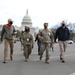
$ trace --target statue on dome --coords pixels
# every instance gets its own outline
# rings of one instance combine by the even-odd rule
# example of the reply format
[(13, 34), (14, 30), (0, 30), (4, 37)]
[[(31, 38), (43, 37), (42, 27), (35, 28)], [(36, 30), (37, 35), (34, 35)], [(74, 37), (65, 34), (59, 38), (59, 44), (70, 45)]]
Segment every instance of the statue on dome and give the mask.
[(28, 15), (28, 10), (27, 8), (26, 15)]

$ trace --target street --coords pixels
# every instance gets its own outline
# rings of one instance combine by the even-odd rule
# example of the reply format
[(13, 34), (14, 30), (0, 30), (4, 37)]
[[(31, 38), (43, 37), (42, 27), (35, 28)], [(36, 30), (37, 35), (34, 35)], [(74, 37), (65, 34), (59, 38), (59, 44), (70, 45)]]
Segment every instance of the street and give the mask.
[(61, 61), (59, 59), (59, 46), (56, 42), (56, 44), (54, 44), (54, 52), (50, 51), (50, 58), (49, 62), (51, 63), (48, 64), (44, 63), (45, 55), (45, 54), (44, 52), (43, 58), (44, 59), (40, 61), (39, 58), (37, 51), (37, 46), (36, 42), (32, 51), (32, 54), (31, 54), (29, 59), (28, 62), (25, 62), (23, 54), (23, 51), (21, 51), (21, 46), (20, 42), (18, 42), (14, 44), (14, 57), (13, 55), (14, 60), (12, 61), (11, 62), (9, 56), (10, 50), (9, 48), (8, 59), (8, 60), (6, 64), (3, 63), (3, 58), (4, 54), (2, 53), (4, 53), (3, 44), (0, 44), (0, 75), (75, 75), (75, 74), (71, 74), (75, 72), (75, 44), (68, 44), (68, 46), (67, 50), (65, 54), (65, 63), (61, 63)]

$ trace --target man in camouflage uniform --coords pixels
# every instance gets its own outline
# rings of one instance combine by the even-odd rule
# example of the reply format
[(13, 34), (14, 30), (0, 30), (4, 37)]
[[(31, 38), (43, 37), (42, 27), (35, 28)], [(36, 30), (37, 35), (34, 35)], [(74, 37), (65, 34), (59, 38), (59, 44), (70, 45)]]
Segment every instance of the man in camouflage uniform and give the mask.
[(52, 32), (48, 29), (48, 23), (44, 23), (44, 29), (40, 31), (42, 32), (39, 33), (39, 37), (41, 42), (40, 53), (40, 60), (42, 60), (43, 53), (46, 49), (46, 56), (45, 63), (50, 63), (48, 62), (49, 58), (49, 54), (50, 42), (52, 41), (53, 43), (53, 36)]
[(23, 41), (22, 43), (24, 48), (24, 54), (26, 63), (27, 62), (29, 58), (30, 53), (31, 54), (33, 46), (33, 36), (28, 32), (30, 32), (30, 28), (26, 26), (25, 27), (25, 32), (24, 32), (22, 37)]

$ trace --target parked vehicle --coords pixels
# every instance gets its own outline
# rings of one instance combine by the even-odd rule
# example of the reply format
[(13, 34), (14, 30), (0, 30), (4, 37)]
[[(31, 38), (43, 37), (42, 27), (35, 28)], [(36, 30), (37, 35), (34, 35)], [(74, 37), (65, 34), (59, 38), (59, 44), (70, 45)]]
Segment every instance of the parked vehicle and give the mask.
[(71, 40), (68, 40), (67, 42), (68, 44), (72, 44), (75, 43)]

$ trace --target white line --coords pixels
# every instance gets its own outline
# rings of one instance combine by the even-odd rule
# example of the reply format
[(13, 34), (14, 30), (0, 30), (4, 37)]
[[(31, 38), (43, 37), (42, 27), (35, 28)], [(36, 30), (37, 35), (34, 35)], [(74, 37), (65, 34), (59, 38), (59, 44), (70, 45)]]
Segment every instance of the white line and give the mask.
[(71, 75), (75, 75), (75, 73), (71, 73), (73, 74), (69, 74)]

